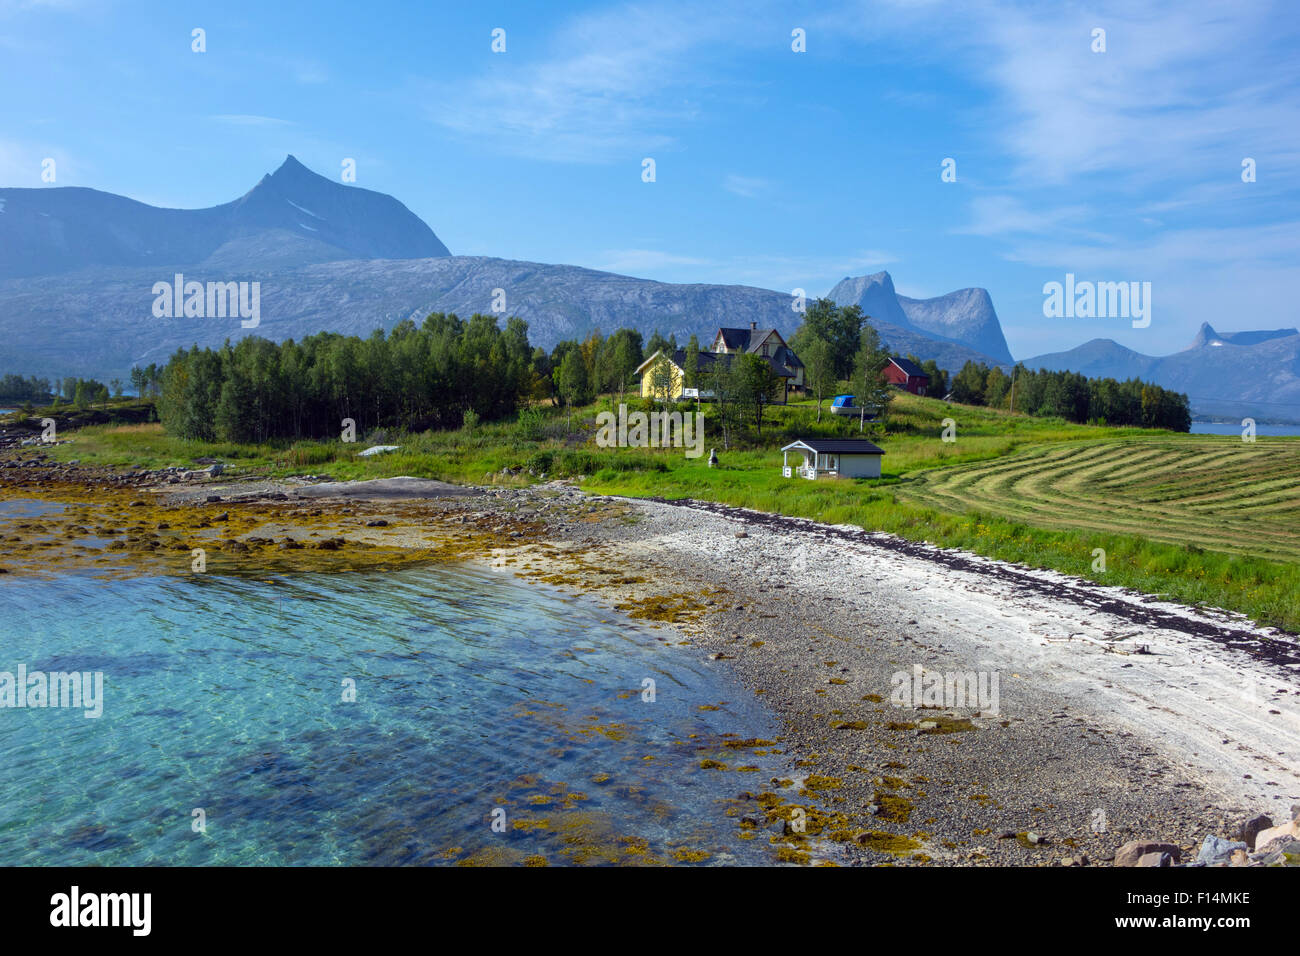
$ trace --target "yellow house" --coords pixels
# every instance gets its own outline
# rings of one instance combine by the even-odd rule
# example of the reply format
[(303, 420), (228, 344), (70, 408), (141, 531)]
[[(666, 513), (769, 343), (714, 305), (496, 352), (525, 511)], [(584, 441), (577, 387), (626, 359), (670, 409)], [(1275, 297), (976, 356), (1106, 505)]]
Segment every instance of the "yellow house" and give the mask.
[[(640, 393), (643, 398), (657, 398), (661, 400), (675, 401), (683, 397), (684, 392), (686, 351), (679, 349), (670, 354), (662, 350), (657, 351), (643, 362), (636, 370), (641, 382)], [(790, 369), (770, 356), (762, 356), (781, 380), (781, 386), (775, 398), (775, 404), (786, 404), (789, 385), (795, 374)], [(714, 362), (723, 361), (730, 364), (736, 353), (699, 351), (697, 370), (703, 376)], [(687, 394), (687, 398), (709, 399), (712, 393), (702, 388), (694, 394)]]
[(679, 350), (671, 356), (662, 350), (658, 350), (638, 367), (636, 373), (641, 379), (640, 395), (644, 398), (657, 397), (663, 399), (674, 401), (681, 397), (684, 388), (685, 374), (684, 366), (685, 356), (684, 350)]

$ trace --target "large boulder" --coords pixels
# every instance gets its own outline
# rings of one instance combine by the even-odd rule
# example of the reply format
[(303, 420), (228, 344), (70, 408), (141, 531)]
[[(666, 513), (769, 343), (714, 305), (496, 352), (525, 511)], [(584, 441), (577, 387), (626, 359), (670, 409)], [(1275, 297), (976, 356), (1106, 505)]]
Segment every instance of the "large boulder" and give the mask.
[(1244, 851), (1248, 848), (1244, 841), (1228, 841), (1213, 835), (1207, 835), (1197, 855), (1196, 862), (1208, 865), (1224, 865), (1229, 864), (1235, 851)]
[(1273, 820), (1267, 815), (1260, 814), (1242, 821), (1235, 829), (1233, 833), (1233, 839), (1245, 843), (1249, 849), (1253, 850), (1256, 846), (1256, 837), (1262, 831), (1273, 827)]
[[(1118, 867), (1131, 867), (1140, 865), (1141, 858), (1149, 854), (1168, 854), (1174, 863), (1180, 862), (1181, 852), (1177, 846), (1168, 843), (1152, 840), (1140, 840), (1127, 842), (1116, 851), (1114, 865)], [(1144, 865), (1157, 865), (1148, 862)]]
[(1255, 846), (1257, 851), (1264, 851), (1274, 841), (1286, 838), (1288, 839), (1300, 836), (1300, 821), (1294, 820), (1282, 825), (1262, 830), (1257, 834)]

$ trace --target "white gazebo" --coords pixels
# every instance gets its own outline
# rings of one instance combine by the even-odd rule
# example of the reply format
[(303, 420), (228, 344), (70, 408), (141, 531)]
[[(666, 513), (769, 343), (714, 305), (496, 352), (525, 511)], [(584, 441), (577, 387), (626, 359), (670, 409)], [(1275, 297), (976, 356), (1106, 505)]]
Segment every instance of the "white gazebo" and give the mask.
[[(879, 478), (881, 474), (881, 464), (884, 451), (873, 443), (863, 439), (808, 439), (795, 441), (783, 448), (783, 476), (788, 477), (802, 477), (815, 480), (819, 477)], [(803, 455), (802, 464), (790, 465), (788, 456), (792, 450)]]

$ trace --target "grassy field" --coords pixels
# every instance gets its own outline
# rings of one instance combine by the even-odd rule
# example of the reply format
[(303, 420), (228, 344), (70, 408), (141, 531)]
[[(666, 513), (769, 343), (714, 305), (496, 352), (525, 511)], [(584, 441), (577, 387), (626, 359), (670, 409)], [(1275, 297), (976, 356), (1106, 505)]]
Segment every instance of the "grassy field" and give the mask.
[[(591, 441), (597, 405), (574, 413), (571, 430), (562, 414), (552, 413), (528, 429), (509, 421), (440, 433), (375, 433), (354, 445), (335, 441), (302, 441), (252, 445), (188, 442), (166, 436), (158, 425), (90, 426), (71, 434), (75, 442), (53, 450), (59, 459), (151, 468), (217, 457), (236, 470), (276, 475), (308, 472), (342, 479), (410, 475), (469, 483), (525, 484), (543, 477), (582, 476), (584, 488), (601, 493), (705, 500), (878, 530), (1032, 566), (1049, 568), (1194, 604), (1208, 604), (1242, 612), (1260, 622), (1300, 630), (1300, 439), (1262, 438), (1250, 445), (1237, 438), (1087, 426), (900, 395), (885, 428), (865, 433), (886, 450), (881, 480), (808, 480), (782, 477), (780, 446), (800, 436), (858, 436), (857, 422), (824, 415), (819, 425), (809, 403), (770, 410), (761, 441), (727, 451), (711, 428), (704, 449), (716, 447), (722, 463), (716, 469), (675, 449), (597, 449)], [(370, 443), (398, 444), (400, 451), (371, 458), (356, 457)], [(956, 424), (956, 442), (940, 438), (947, 418)], [(1105, 571), (1093, 569), (1098, 547), (1106, 552)]]
[(902, 500), (954, 512), (972, 508), (1042, 527), (1132, 534), (1174, 544), (1188, 544), (1233, 554), (1300, 562), (1300, 440), (1245, 442), (1233, 438), (1191, 436), (1175, 440), (1139, 439), (1040, 445), (992, 461), (923, 472), (898, 490)]

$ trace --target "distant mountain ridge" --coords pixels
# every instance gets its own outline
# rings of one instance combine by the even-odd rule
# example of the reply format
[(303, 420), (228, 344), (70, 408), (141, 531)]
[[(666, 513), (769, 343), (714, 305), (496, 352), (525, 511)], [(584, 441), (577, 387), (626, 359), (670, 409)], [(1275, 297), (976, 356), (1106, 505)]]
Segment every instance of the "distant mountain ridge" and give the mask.
[[(131, 365), (165, 361), (178, 347), (219, 344), (249, 333), (283, 341), (326, 330), (360, 335), (432, 312), (491, 313), (498, 289), (505, 293), (505, 315), (517, 315), (530, 323), (530, 341), (547, 349), (560, 340), (628, 326), (675, 335), (684, 344), (692, 333), (709, 342), (718, 326), (754, 322), (790, 336), (802, 320), (788, 293), (746, 286), (662, 283), (573, 266), (451, 255), (429, 227), (394, 198), (326, 180), (291, 157), (237, 201), (201, 210), (160, 209), (112, 194), (77, 188), (0, 190), (6, 208), (0, 218), (0, 332), (7, 344), (3, 370), (42, 375), (124, 376)], [(156, 282), (172, 282), (176, 273), (197, 282), (260, 282), (261, 324), (247, 331), (231, 320), (153, 317), (151, 289)], [(895, 312), (872, 317), (886, 342), (896, 351), (933, 359), (953, 371), (969, 360), (996, 360), (953, 336), (936, 335), (921, 328), (929, 319), (910, 320), (896, 305)], [(907, 301), (919, 310), (936, 309), (932, 302)]]
[[(717, 328), (753, 322), (790, 336), (802, 321), (787, 293), (748, 286), (664, 283), (578, 267), (482, 257), (452, 256), (430, 227), (393, 197), (327, 180), (291, 157), (239, 199), (203, 210), (162, 209), (104, 192), (84, 188), (0, 189), (0, 373), (124, 377), (132, 365), (165, 361), (177, 348), (219, 344), (249, 333), (279, 340), (328, 331), (361, 335), (433, 312), (491, 313), (497, 289), (505, 292), (505, 315), (517, 315), (529, 322), (532, 343), (548, 348), (561, 340), (626, 326), (709, 342)], [(1189, 348), (1172, 356), (1150, 357), (1099, 338), (1069, 351), (1026, 360), (1031, 367), (1070, 368), (1092, 376), (1139, 377), (1189, 394), (1198, 413), (1300, 416), (1300, 334), (1294, 329), (1222, 333), (1205, 324)], [(860, 304), (892, 351), (933, 359), (952, 372), (968, 361), (1010, 366), (1011, 357), (990, 297), (982, 288), (963, 289), (927, 300), (899, 296), (888, 272), (843, 279), (827, 295), (840, 304)], [(152, 287), (178, 273), (198, 282), (256, 281), (261, 289), (261, 325), (245, 331), (236, 319), (154, 318)]]
[(96, 267), (155, 267), (161, 269), (203, 263), (276, 263), (289, 264), (363, 258), (420, 258), (449, 256), (449, 251), (426, 224), (395, 199), (384, 194), (334, 182), (312, 172), (290, 154), (281, 166), (238, 200), (210, 208), (190, 210), (156, 208), (121, 196), (86, 188), (0, 189), (0, 279), (58, 274)]
[(1300, 421), (1300, 331), (1296, 328), (1222, 333), (1204, 322), (1188, 349), (1162, 357), (1144, 355), (1106, 339), (1096, 339), (1068, 351), (1041, 355), (1024, 361), (1026, 368), (1076, 371), (1091, 377), (1111, 377), (1121, 380), (1136, 377), (1188, 395), (1194, 412), (1201, 415), (1236, 416), (1285, 421)]
[(842, 279), (826, 296), (841, 305), (859, 305), (867, 315), (901, 329), (965, 346), (990, 356), (998, 364), (1012, 365), (1013, 360), (988, 292), (981, 288), (962, 289), (935, 298), (920, 300), (897, 295), (890, 273), (883, 271), (872, 275)]
[[(178, 347), (219, 344), (246, 335), (297, 339), (324, 330), (363, 336), (408, 318), (418, 321), (431, 312), (491, 313), (495, 289), (505, 290), (505, 315), (516, 315), (528, 321), (530, 342), (550, 349), (559, 340), (629, 326), (675, 336), (683, 345), (692, 333), (706, 344), (720, 326), (752, 321), (791, 336), (802, 320), (787, 293), (745, 286), (663, 283), (577, 267), (481, 257), (333, 261), (296, 266), (216, 272), (208, 265), (185, 269), (185, 280), (261, 281), (261, 326), (243, 331), (236, 319), (153, 318), (149, 290), (160, 275), (151, 269), (96, 269), (55, 276), (0, 281), (0, 334), (7, 342), (5, 365), (32, 375), (120, 375), (133, 364), (165, 361)], [(990, 356), (957, 344), (877, 321), (882, 338), (897, 352), (935, 358), (944, 367), (956, 369), (969, 360), (992, 363)]]
[(1245, 346), (1258, 344), (1263, 342), (1294, 335), (1300, 335), (1300, 330), (1295, 328), (1271, 330), (1261, 330), (1230, 333), (1220, 333), (1207, 323), (1202, 324), (1191, 346), (1195, 348), (1207, 345), (1212, 346), (1219, 346), (1227, 344)]

